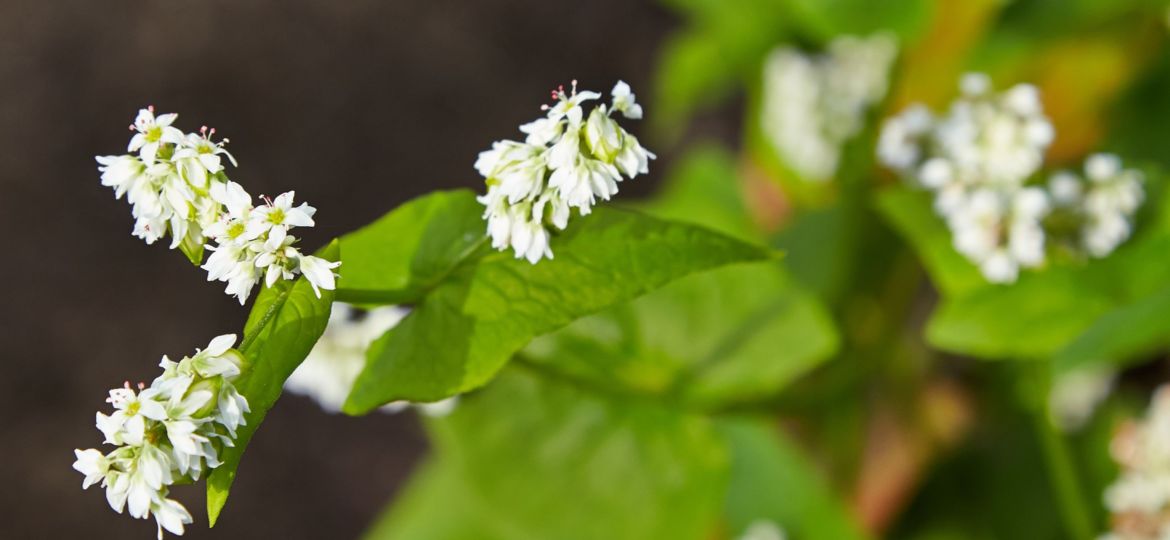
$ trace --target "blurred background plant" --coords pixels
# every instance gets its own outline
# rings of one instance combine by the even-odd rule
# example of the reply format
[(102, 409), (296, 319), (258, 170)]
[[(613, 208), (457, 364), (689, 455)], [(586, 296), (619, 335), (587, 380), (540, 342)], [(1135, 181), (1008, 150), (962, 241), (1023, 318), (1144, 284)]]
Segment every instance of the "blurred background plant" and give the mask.
[[(781, 263), (753, 263), (702, 273), (534, 340), (491, 385), (416, 423), (409, 415), (322, 416), (308, 400), (284, 398), (253, 445), (223, 522), (213, 532), (194, 526), (187, 536), (424, 538), (1087, 539), (1110, 532), (1125, 540), (1163, 537), (1170, 509), (1164, 393), (1170, 333), (1170, 214), (1162, 171), (1170, 166), (1170, 58), (1167, 2), (1160, 0), (662, 0), (661, 6), (614, 1), (570, 7), (531, 2), (284, 3), (276, 6), (113, 4), (105, 9), (12, 2), (0, 5), (1, 143), (14, 151), (1, 156), (8, 230), (14, 231), (11, 260), (37, 263), (33, 285), (11, 291), (4, 439), (26, 442), (0, 470), (9, 484), (3, 537), (123, 536), (142, 533), (75, 488), (66, 449), (89, 433), (92, 381), (151, 371), (158, 350), (187, 350), (194, 325), (212, 335), (242, 320), (231, 299), (212, 299), (182, 261), (127, 241), (87, 158), (114, 143), (103, 129), (151, 99), (215, 122), (258, 187), (291, 186), (339, 219), (305, 235), (310, 244), (353, 229), (408, 198), (439, 187), (476, 186), (474, 154), (531, 117), (544, 91), (575, 76), (598, 88), (617, 77), (631, 82), (647, 112), (641, 142), (660, 156), (649, 178), (623, 184), (621, 202), (661, 217), (692, 222), (785, 251)], [(352, 369), (353, 342), (372, 338), (357, 330), (326, 344)], [(47, 208), (94, 221), (83, 232), (69, 219), (40, 224)], [(169, 325), (141, 307), (166, 294)], [(1074, 174), (1077, 198), (1062, 198), (1061, 171)], [(147, 329), (145, 343), (123, 343), (125, 326)], [(299, 388), (336, 410), (340, 391), (317, 393)], [(361, 320), (376, 334), (398, 315)], [(322, 347), (306, 370), (318, 369), (330, 352)], [(129, 279), (125, 260), (148, 270)], [(324, 377), (304, 370), (292, 385)]]

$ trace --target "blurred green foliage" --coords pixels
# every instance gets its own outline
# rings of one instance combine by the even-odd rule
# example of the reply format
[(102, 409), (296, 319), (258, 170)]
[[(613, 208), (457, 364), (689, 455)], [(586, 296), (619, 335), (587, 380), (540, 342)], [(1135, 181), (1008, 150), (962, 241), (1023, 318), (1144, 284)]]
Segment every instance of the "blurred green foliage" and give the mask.
[[(451, 417), (427, 420), (436, 451), (368, 538), (732, 539), (762, 520), (777, 524), (794, 540), (883, 537), (917, 539), (1085, 539), (1108, 526), (1100, 494), (1117, 473), (1107, 448), (1117, 424), (1137, 413), (1164, 371), (1162, 356), (1170, 343), (1170, 200), (1163, 186), (1170, 126), (1170, 58), (1165, 51), (1166, 1), (1042, 0), (948, 2), (920, 0), (663, 0), (683, 23), (662, 48), (652, 115), (659, 145), (686, 142), (694, 115), (732, 103), (744, 114), (740, 144), (692, 143), (675, 151), (680, 156), (658, 194), (637, 206), (639, 212), (747, 245), (772, 245), (787, 253), (781, 261), (748, 255), (738, 243), (710, 261), (694, 255), (651, 285), (606, 292), (604, 302), (556, 288), (582, 271), (550, 261), (532, 269), (485, 257), (543, 294), (515, 294), (502, 276), (486, 289), (494, 298), (470, 310), (486, 320), (525, 319), (523, 332), (500, 326), (484, 332), (428, 311), (445, 293), (427, 287), (429, 268), (474, 289), (477, 276), (444, 263), (470, 254), (473, 218), (407, 234), (448, 240), (421, 260), (422, 247), (377, 256), (368, 263), (370, 290), (427, 291), (419, 312), (396, 331), (417, 335), (435, 359), (419, 365), (420, 350), (391, 347), (394, 331), (373, 348), (366, 385), (395, 386), (363, 401), (363, 410), (398, 395), (431, 399), (479, 387), (509, 360), (491, 383), (466, 395)], [(940, 110), (956, 93), (957, 75), (972, 68), (989, 72), (998, 84), (1034, 81), (1057, 131), (1045, 171), (1077, 166), (1090, 152), (1113, 151), (1145, 173), (1146, 202), (1131, 238), (1107, 259), (1056, 258), (1010, 285), (990, 285), (975, 266), (954, 249), (950, 232), (925, 193), (899, 184), (875, 163), (874, 150), (882, 119), (916, 101)], [(760, 131), (762, 62), (777, 45), (818, 52), (835, 37), (880, 32), (896, 35), (902, 48), (887, 98), (867, 114), (865, 128), (845, 144), (835, 180), (814, 185), (793, 172)], [(1062, 375), (1086, 368), (1121, 369), (1120, 386), (1078, 432), (1060, 432), (1049, 419), (1048, 393)], [(601, 212), (587, 220), (623, 238), (566, 259), (606, 260), (617, 245), (655, 249), (615, 223), (626, 213)], [(434, 383), (420, 371), (451, 369), (458, 379), (489, 364), (469, 385), (462, 381), (412, 395), (409, 386)], [(614, 266), (639, 271), (676, 261), (666, 249)], [(462, 360), (491, 346), (460, 342), (468, 336), (505, 341), (488, 362)], [(408, 219), (424, 223), (447, 212), (437, 198)], [(338, 295), (378, 302), (390, 300), (343, 289)], [(589, 290), (608, 290), (604, 279), (587, 278)], [(638, 278), (625, 273), (608, 276), (617, 283)], [(465, 309), (463, 290), (449, 301)]]

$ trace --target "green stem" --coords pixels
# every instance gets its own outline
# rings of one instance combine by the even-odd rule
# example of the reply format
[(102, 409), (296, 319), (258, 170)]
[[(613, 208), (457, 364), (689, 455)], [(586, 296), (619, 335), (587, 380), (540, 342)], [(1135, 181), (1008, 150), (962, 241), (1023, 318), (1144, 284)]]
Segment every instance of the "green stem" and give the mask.
[[(1048, 416), (1046, 400), (1040, 399), (1029, 404), (1028, 408), (1034, 422), (1048, 472), (1051, 487), (1057, 500), (1066, 531), (1073, 540), (1093, 540), (1094, 536), (1092, 520), (1093, 512), (1087, 501), (1071, 448), (1063, 434), (1057, 430)], [(1036, 386), (1037, 392), (1028, 392), (1034, 396), (1048, 396), (1049, 380), (1046, 373), (1038, 372), (1037, 382), (1043, 383)]]

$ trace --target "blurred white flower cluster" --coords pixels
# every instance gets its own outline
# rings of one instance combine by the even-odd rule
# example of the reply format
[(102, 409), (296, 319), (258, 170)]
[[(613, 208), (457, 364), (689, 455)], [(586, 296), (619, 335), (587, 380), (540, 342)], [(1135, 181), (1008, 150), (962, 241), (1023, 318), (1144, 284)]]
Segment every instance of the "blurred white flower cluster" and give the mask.
[(977, 265), (990, 283), (1014, 283), (1021, 268), (1043, 267), (1047, 260), (1046, 240), (1050, 237), (1061, 239), (1073, 230), (1078, 238), (1066, 243), (1076, 255), (1105, 256), (1129, 236), (1133, 214), (1142, 201), (1141, 173), (1122, 169), (1118, 157), (1099, 153), (1086, 159), (1087, 181), (1072, 173), (1056, 173), (1049, 183), (1038, 181), (1045, 154), (1054, 137), (1054, 129), (1043, 112), (1037, 88), (1021, 83), (1001, 93), (993, 92), (987, 75), (967, 74), (961, 81), (962, 94), (944, 117), (936, 118), (919, 104), (886, 121), (876, 150), (881, 161), (916, 185), (935, 193), (935, 210), (948, 222), (955, 249)]
[[(348, 304), (334, 303), (328, 324), (323, 334), (305, 360), (285, 382), (284, 389), (290, 392), (311, 397), (325, 410), (334, 413), (340, 411), (357, 377), (365, 365), (366, 352), (371, 343), (395, 326), (408, 313), (406, 309), (395, 306), (378, 307), (368, 311), (362, 311)], [(440, 416), (450, 413), (458, 398), (449, 398), (435, 403), (414, 404), (407, 402), (394, 402), (381, 407), (384, 412), (397, 412), (415, 404), (425, 415)]]
[(756, 520), (750, 524), (743, 534), (738, 540), (786, 540), (787, 537), (783, 529), (770, 520)]
[(1105, 491), (1105, 502), (1112, 515), (1112, 531), (1100, 538), (1104, 540), (1164, 540), (1170, 537), (1170, 387), (1162, 387), (1155, 394), (1144, 422), (1125, 424), (1112, 440), (1111, 451), (1121, 468), (1121, 476)]
[[(305, 275), (319, 296), (319, 289), (333, 289), (335, 284), (333, 271), (340, 263), (301, 254), (294, 245), (298, 239), (288, 233), (292, 227), (313, 227), (314, 208), (305, 204), (293, 207), (293, 191), (283, 194), (259, 207), (253, 207), (253, 199), (241, 186), (227, 179), (221, 156), (225, 156), (235, 165), (235, 160), (222, 146), (228, 141), (213, 142), (214, 129), (201, 128), (200, 134), (186, 134), (172, 126), (178, 115), (172, 113), (155, 116), (153, 106), (139, 111), (131, 130), (135, 131), (128, 148), (133, 154), (97, 157), (102, 184), (114, 188), (117, 199), (126, 194), (136, 220), (134, 234), (151, 244), (169, 233), (172, 238), (171, 248), (179, 247), (196, 263), (202, 260), (204, 248), (214, 251), (202, 267), (209, 272), (208, 279), (227, 282), (226, 292), (245, 302), (254, 286), (263, 277), (268, 287), (280, 279), (293, 279), (297, 273)], [(204, 245), (210, 238), (216, 245)]]
[(233, 446), (237, 428), (246, 424), (244, 414), (249, 411), (248, 401), (232, 385), (243, 369), (244, 357), (234, 349), (235, 334), (215, 337), (206, 348), (175, 363), (164, 356), (160, 364), (164, 372), (148, 387), (139, 383), (137, 392), (128, 384), (110, 391), (107, 401), (116, 410), (111, 414), (96, 413), (96, 425), (105, 437), (105, 443), (117, 447), (106, 455), (97, 449), (77, 450), (73, 468), (84, 475), (83, 489), (100, 482), (111, 508), (120, 513), (127, 507), (131, 516), (141, 519), (154, 515), (160, 540), (164, 530), (181, 535), (192, 517), (180, 503), (168, 497), (170, 486), (178, 482), (198, 480), (204, 473), (219, 466), (218, 453), (220, 448)]
[(1056, 377), (1049, 393), (1048, 405), (1049, 415), (1054, 424), (1064, 431), (1076, 431), (1083, 427), (1098, 407), (1112, 392), (1117, 374), (1115, 370), (1100, 368), (1084, 368), (1064, 373)]
[(1049, 179), (1049, 190), (1054, 206), (1054, 212), (1065, 213), (1076, 226), (1070, 232), (1068, 242), (1093, 257), (1105, 257), (1128, 238), (1132, 231), (1133, 217), (1144, 200), (1143, 177), (1139, 171), (1123, 169), (1121, 161), (1117, 156), (1110, 154), (1095, 154), (1086, 159), (1083, 177), (1068, 171), (1057, 172)]
[(568, 93), (561, 87), (551, 93), (555, 104), (543, 106), (546, 116), (519, 127), (527, 136), (524, 142), (506, 140), (495, 142), (490, 150), (481, 152), (474, 166), (486, 180), (488, 191), (478, 199), (486, 208), (487, 230), (494, 248), (502, 251), (511, 247), (518, 259), (522, 257), (534, 264), (544, 257), (553, 258), (549, 243), (549, 225), (564, 230), (573, 207), (582, 215), (589, 214), (597, 199), (608, 200), (618, 191), (618, 182), (648, 172), (648, 161), (656, 157), (640, 145), (638, 139), (623, 129), (611, 116), (616, 112), (629, 119), (641, 119), (642, 111), (628, 85), (619, 81), (611, 91), (611, 105), (597, 104), (586, 117), (582, 104), (601, 98), (599, 93), (588, 91), (578, 92), (574, 81)]
[(823, 55), (809, 55), (791, 47), (780, 47), (771, 52), (764, 66), (760, 122), (762, 130), (785, 163), (802, 178), (811, 181), (827, 181), (837, 173), (843, 143), (863, 129), (866, 112), (885, 97), (889, 84), (888, 74), (897, 54), (897, 44), (892, 35), (877, 34), (869, 37), (844, 36), (833, 39)]

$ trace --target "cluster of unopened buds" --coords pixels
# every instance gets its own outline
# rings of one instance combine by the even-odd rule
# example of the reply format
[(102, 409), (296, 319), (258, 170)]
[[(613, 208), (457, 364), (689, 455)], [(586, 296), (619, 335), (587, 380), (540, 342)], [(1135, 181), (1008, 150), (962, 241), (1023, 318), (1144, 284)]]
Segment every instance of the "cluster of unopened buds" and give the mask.
[(1170, 388), (1163, 387), (1156, 391), (1144, 421), (1125, 424), (1112, 440), (1111, 452), (1121, 469), (1120, 477), (1105, 491), (1105, 502), (1112, 515), (1112, 530), (1100, 540), (1159, 540), (1170, 538)]
[(335, 285), (334, 269), (339, 263), (303, 254), (296, 248), (297, 238), (288, 233), (292, 227), (313, 227), (314, 208), (305, 204), (293, 206), (294, 193), (289, 191), (254, 208), (252, 195), (226, 177), (222, 157), (237, 163), (224, 147), (227, 140), (213, 142), (215, 130), (202, 127), (199, 134), (186, 134), (173, 126), (177, 114), (155, 115), (153, 106), (139, 111), (131, 130), (135, 132), (128, 146), (129, 155), (97, 157), (102, 184), (114, 188), (116, 198), (128, 197), (135, 220), (134, 234), (150, 244), (168, 235), (172, 237), (171, 248), (179, 248), (196, 264), (202, 262), (205, 248), (214, 252), (202, 267), (209, 272), (208, 279), (227, 282), (226, 292), (245, 302), (254, 287), (262, 278), (269, 287), (279, 279), (291, 279), (302, 273), (319, 294), (319, 289), (333, 289)]
[(164, 530), (181, 535), (192, 517), (182, 504), (168, 497), (170, 486), (183, 481), (194, 481), (221, 464), (218, 458), (221, 448), (233, 446), (237, 428), (246, 424), (244, 414), (250, 411), (248, 403), (232, 384), (246, 368), (244, 356), (232, 348), (237, 336), (223, 335), (214, 338), (206, 348), (175, 363), (164, 356), (160, 364), (164, 372), (149, 385), (139, 384), (136, 391), (128, 382), (122, 387), (110, 390), (107, 401), (115, 408), (112, 414), (96, 413), (96, 426), (104, 434), (104, 443), (115, 446), (114, 450), (104, 453), (96, 449), (76, 450), (73, 468), (84, 475), (83, 489), (98, 483), (105, 489), (107, 501), (120, 514), (126, 508), (134, 518), (144, 519), (154, 515), (160, 540)]
[(1085, 161), (1085, 178), (1069, 172), (1057, 172), (1046, 182), (1041, 175), (1045, 153), (1054, 138), (1054, 129), (1043, 112), (1037, 88), (1021, 83), (1001, 93), (993, 92), (987, 75), (967, 74), (961, 82), (962, 95), (944, 117), (936, 118), (922, 105), (915, 105), (885, 123), (878, 145), (878, 155), (885, 165), (905, 176), (914, 185), (933, 191), (935, 211), (948, 222), (955, 249), (976, 264), (989, 282), (1014, 283), (1021, 268), (1037, 268), (1046, 265), (1050, 243), (1077, 257), (1105, 257), (1130, 236), (1134, 216), (1143, 199), (1142, 176), (1138, 171), (1124, 169), (1116, 156), (1096, 153)]
[(889, 84), (889, 72), (897, 54), (897, 42), (889, 34), (876, 34), (868, 37), (842, 36), (831, 41), (823, 54), (811, 55), (789, 46), (779, 47), (770, 53), (764, 65), (760, 122), (761, 129), (784, 162), (802, 179), (819, 182), (831, 179), (838, 170), (843, 144), (862, 130), (867, 111), (885, 97)]
[(616, 112), (629, 119), (641, 119), (642, 111), (628, 85), (619, 81), (611, 91), (612, 100), (609, 106), (598, 103), (586, 117), (582, 104), (601, 98), (599, 93), (588, 91), (578, 92), (575, 80), (567, 93), (562, 86), (552, 92), (553, 104), (544, 106), (545, 116), (519, 127), (527, 136), (524, 142), (505, 140), (494, 143), (491, 149), (480, 154), (474, 168), (486, 179), (488, 191), (478, 199), (486, 208), (484, 216), (488, 221), (487, 231), (493, 247), (501, 251), (512, 247), (517, 258), (525, 258), (534, 264), (545, 257), (552, 258), (553, 254), (549, 246), (550, 226), (563, 230), (567, 225), (573, 207), (582, 215), (589, 214), (597, 199), (608, 200), (618, 191), (618, 182), (648, 172), (648, 161), (656, 157), (640, 145), (637, 138), (623, 129), (611, 116)]

